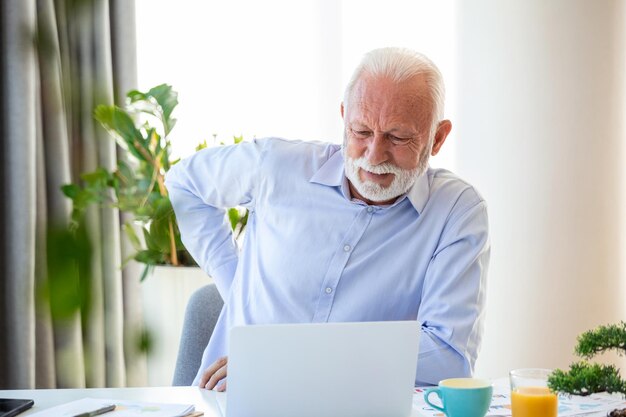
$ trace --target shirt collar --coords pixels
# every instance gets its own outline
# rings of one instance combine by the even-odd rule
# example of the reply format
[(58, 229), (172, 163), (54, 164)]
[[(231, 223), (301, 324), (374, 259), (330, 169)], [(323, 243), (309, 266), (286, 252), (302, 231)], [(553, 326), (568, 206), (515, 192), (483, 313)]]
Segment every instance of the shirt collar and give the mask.
[(311, 178), (310, 182), (328, 186), (341, 186), (344, 178), (344, 168), (343, 151), (339, 148), (335, 153), (330, 156), (315, 173)]
[(417, 212), (421, 214), (425, 207), (429, 197), (430, 192), (429, 175), (428, 175), (430, 168), (429, 168), (417, 178), (412, 186), (407, 193), (407, 197)]
[[(345, 177), (343, 151), (338, 150), (319, 168), (311, 178), (310, 182), (332, 187), (341, 187), (344, 196), (349, 199), (350, 197), (347, 178)], [(408, 198), (414, 208), (418, 213), (422, 212), (428, 200), (429, 194), (429, 189), (428, 170), (418, 177), (413, 185), (405, 195), (399, 197), (392, 206), (396, 205), (401, 202), (404, 198)]]

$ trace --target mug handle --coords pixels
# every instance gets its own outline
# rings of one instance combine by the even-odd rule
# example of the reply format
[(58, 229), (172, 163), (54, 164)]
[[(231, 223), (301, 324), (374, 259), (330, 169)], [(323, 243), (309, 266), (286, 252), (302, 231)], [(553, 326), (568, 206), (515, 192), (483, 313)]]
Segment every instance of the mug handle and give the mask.
[(432, 393), (436, 394), (442, 402), (443, 403), (443, 402), (439, 388), (428, 388), (424, 393), (424, 399), (427, 404), (432, 407), (444, 413), (445, 414), (445, 404), (443, 404), (444, 408), (442, 408), (434, 404), (429, 401), (429, 398)]

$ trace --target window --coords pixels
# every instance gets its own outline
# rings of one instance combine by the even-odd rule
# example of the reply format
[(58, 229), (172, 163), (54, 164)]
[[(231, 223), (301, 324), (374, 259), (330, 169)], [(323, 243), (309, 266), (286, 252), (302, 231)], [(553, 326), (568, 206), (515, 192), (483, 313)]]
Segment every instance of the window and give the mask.
[[(452, 0), (441, 1), (309, 0), (237, 0), (225, 2), (208, 2), (153, 0), (137, 0), (138, 59), (139, 87), (144, 90), (161, 83), (171, 84), (179, 93), (178, 122), (171, 137), (175, 154), (185, 156), (192, 152), (196, 144), (206, 139), (230, 140), (233, 135), (242, 135), (247, 139), (254, 137), (278, 136), (290, 139), (319, 140), (341, 143), (343, 133), (339, 109), (345, 85), (363, 53), (376, 47), (399, 46), (413, 48), (428, 55), (443, 72), (447, 88), (447, 118), (453, 118), (454, 102), (454, 9)], [(454, 141), (450, 140), (431, 164), (451, 167)]]

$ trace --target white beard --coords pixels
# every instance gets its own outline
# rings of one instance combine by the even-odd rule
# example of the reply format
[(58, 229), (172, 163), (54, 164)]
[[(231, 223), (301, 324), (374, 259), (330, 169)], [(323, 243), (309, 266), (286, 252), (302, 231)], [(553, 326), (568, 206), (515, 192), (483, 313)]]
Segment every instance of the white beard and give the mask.
[[(416, 168), (408, 170), (402, 169), (390, 163), (385, 163), (377, 165), (371, 165), (364, 156), (354, 160), (345, 154), (345, 175), (361, 196), (373, 202), (382, 202), (391, 200), (405, 193), (409, 190), (416, 180), (427, 168), (428, 156)], [(359, 171), (361, 169), (376, 174), (385, 174), (390, 173), (394, 175), (393, 181), (389, 186), (385, 187), (371, 181), (364, 181), (360, 178)]]

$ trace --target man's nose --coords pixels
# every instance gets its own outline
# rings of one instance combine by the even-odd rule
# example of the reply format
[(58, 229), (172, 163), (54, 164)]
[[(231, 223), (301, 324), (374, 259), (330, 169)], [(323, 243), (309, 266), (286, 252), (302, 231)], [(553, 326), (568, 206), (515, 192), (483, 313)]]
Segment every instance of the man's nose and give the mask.
[(387, 162), (389, 158), (389, 143), (383, 134), (375, 133), (371, 138), (368, 144), (367, 151), (367, 158), (370, 164), (374, 165), (378, 165), (382, 163)]

